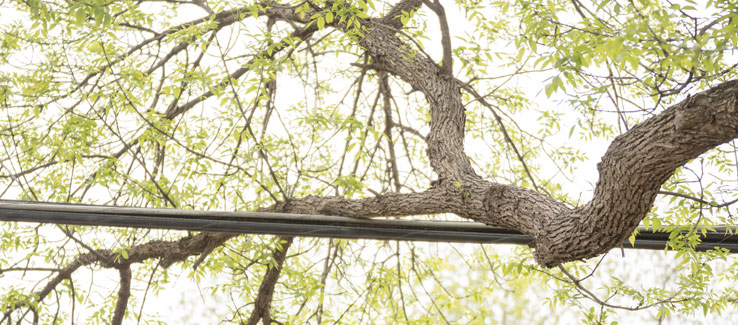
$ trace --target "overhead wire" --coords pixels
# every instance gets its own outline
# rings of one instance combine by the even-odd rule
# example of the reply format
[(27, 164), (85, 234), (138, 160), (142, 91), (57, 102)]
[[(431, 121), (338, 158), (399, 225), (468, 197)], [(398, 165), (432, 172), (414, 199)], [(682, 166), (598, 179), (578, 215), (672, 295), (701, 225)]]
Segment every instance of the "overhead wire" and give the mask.
[[(532, 237), (515, 231), (490, 227), (480, 223), (468, 222), (356, 218), (350, 217), (262, 212), (236, 212), (109, 206), (0, 200), (0, 221), (46, 223), (94, 226), (123, 227), (236, 233), (243, 234), (265, 234), (289, 236), (384, 240), (527, 245), (533, 241)], [(705, 251), (720, 247), (731, 253), (738, 253), (738, 237), (735, 227), (717, 227), (706, 232), (698, 231), (702, 241), (694, 248), (698, 251)], [(623, 243), (622, 248), (662, 250), (666, 249), (671, 233), (655, 231), (641, 227), (632, 244), (627, 240)]]

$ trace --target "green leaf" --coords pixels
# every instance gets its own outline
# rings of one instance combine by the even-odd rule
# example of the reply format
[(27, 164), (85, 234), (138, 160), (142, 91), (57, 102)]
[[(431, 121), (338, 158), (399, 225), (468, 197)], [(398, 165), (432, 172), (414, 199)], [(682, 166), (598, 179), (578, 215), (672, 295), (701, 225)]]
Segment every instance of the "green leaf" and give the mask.
[(81, 8), (78, 8), (75, 14), (76, 21), (77, 25), (81, 25), (86, 21), (87, 17), (87, 12), (84, 7), (79, 7)]
[(95, 25), (99, 26), (102, 25), (105, 14), (105, 11), (103, 7), (95, 7), (94, 10), (94, 14), (93, 14), (95, 22)]
[(317, 25), (320, 30), (322, 30), (323, 29), (325, 25), (325, 21), (323, 17), (324, 16), (321, 16), (317, 18)]

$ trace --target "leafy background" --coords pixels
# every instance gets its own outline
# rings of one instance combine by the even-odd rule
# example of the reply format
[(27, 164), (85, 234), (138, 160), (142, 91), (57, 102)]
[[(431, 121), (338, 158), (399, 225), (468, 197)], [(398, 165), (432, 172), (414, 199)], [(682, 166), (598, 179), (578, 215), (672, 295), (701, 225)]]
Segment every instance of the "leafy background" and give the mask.
[[(236, 1), (33, 1), (2, 1), (0, 55), (0, 186), (3, 199), (209, 210), (251, 211), (294, 197), (337, 195), (356, 198), (394, 191), (409, 192), (426, 189), (434, 177), (425, 154), (429, 117), (423, 95), (383, 71), (370, 69), (371, 63), (355, 40), (364, 33), (360, 20), (380, 16), (393, 4), (380, 1), (296, 1), (277, 4)], [(468, 1), (442, 2), (450, 16), (456, 77), (472, 86), (487, 101), (466, 94), (466, 146), (477, 172), (486, 179), (533, 188), (574, 206), (585, 203), (593, 193), (596, 163), (611, 139), (687, 96), (736, 77), (737, 4), (730, 1), (569, 1)], [(603, 258), (568, 264), (563, 271), (535, 266), (529, 248), (517, 247), (298, 238), (291, 248), (271, 305), (274, 318), (289, 323), (486, 323), (550, 322), (580, 320), (590, 324), (617, 321), (729, 322), (736, 305), (737, 260), (723, 251), (694, 253), (698, 232), (681, 235), (678, 231), (736, 223), (736, 148), (734, 142), (717, 148), (678, 171), (662, 188), (663, 195), (642, 225), (672, 232), (673, 253), (614, 250)], [(193, 259), (166, 269), (153, 259), (134, 266), (129, 322), (188, 321), (203, 310), (202, 302), (219, 312), (199, 315), (208, 321), (238, 322), (246, 318), (278, 239), (270, 236), (242, 236), (229, 241), (193, 270)], [(90, 248), (106, 248), (124, 254), (130, 247), (153, 240), (176, 240), (188, 234), (176, 231), (1, 223), (2, 308), (29, 301), (53, 270), (68, 264)], [(49, 298), (35, 306), (41, 323), (60, 322), (107, 323), (112, 313), (119, 280), (114, 272), (96, 264), (64, 281)], [(414, 52), (441, 60), (436, 15), (424, 9), (402, 17), (407, 26), (400, 34)], [(165, 313), (158, 304), (186, 281), (202, 281), (197, 294), (186, 293), (177, 312)], [(266, 16), (270, 9), (288, 7), (291, 16), (275, 21)], [(305, 25), (316, 29), (307, 40), (295, 36)], [(12, 319), (35, 316), (21, 308)], [(429, 219), (457, 220), (444, 214)]]

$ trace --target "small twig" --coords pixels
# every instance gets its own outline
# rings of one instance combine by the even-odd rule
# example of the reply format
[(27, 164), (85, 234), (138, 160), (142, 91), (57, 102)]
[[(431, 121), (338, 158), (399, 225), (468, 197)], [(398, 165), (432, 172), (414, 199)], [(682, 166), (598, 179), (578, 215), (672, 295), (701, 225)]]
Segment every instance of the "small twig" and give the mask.
[(68, 237), (87, 250), (98, 258), (102, 261), (109, 263), (113, 262), (107, 257), (103, 255), (95, 249), (94, 249), (75, 237), (73, 235), (69, 230), (65, 228), (58, 224), (56, 224), (57, 228), (58, 228)]
[(701, 198), (694, 197), (686, 194), (675, 192), (661, 190), (657, 192), (658, 194), (667, 195), (678, 197), (691, 200), (704, 205), (707, 205), (714, 208), (724, 208), (729, 206), (738, 202), (738, 198), (736, 199), (719, 204), (716, 204)]
[(536, 191), (548, 193), (545, 189), (539, 187), (536, 182), (522, 155), (512, 139), (509, 135), (505, 126), (501, 118), (492, 105), (488, 102), (470, 85), (464, 83), (457, 79), (457, 83), (465, 90), (473, 96), (483, 105), (489, 109), (496, 121), (506, 141), (511, 147), (522, 165), (526, 174), (530, 180), (533, 187)]

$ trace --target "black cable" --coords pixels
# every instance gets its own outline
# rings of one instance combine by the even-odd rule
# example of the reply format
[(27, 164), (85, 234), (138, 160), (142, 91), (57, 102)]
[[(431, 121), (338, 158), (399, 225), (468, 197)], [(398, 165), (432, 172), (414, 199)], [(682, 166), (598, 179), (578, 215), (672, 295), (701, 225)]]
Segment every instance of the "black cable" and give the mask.
[[(29, 202), (0, 200), (0, 221), (32, 222), (98, 226), (169, 229), (254, 234), (360, 239), (470, 243), (493, 244), (512, 244), (525, 245), (534, 239), (519, 232), (494, 228), (472, 222), (427, 221), (386, 219), (369, 219), (345, 217), (256, 212), (231, 212), (141, 208)], [(704, 251), (719, 247), (724, 248), (733, 253), (738, 253), (738, 235), (727, 233), (728, 228), (723, 227), (716, 231), (711, 231), (702, 236), (702, 242), (694, 249)], [(664, 250), (670, 233), (640, 229), (633, 246), (627, 241), (622, 244), (624, 248)]]

